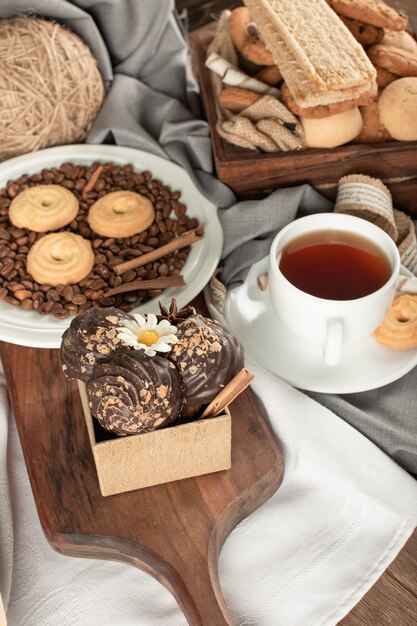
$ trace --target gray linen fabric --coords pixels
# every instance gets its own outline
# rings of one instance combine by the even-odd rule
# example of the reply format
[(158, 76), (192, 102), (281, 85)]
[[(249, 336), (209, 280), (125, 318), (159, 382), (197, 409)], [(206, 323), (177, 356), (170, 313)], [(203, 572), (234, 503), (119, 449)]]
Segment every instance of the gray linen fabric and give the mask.
[[(173, 0), (30, 0), (0, 0), (0, 17), (7, 17), (18, 12), (30, 11), (48, 17), (53, 17), (65, 23), (83, 38), (96, 55), (108, 90), (106, 100), (88, 138), (89, 143), (119, 144), (144, 150), (174, 161), (185, 168), (201, 191), (218, 207), (225, 237), (222, 263), (224, 267), (223, 279), (229, 288), (241, 282), (252, 264), (266, 255), (272, 238), (281, 227), (301, 214), (332, 210), (332, 204), (308, 185), (276, 191), (263, 201), (236, 202), (234, 194), (214, 177), (210, 141), (207, 124), (201, 119), (196, 86), (191, 74), (188, 49), (175, 16)], [(417, 473), (417, 424), (415, 404), (417, 384), (417, 367), (398, 381), (375, 391), (340, 396), (320, 394), (310, 394), (372, 440), (409, 471)]]

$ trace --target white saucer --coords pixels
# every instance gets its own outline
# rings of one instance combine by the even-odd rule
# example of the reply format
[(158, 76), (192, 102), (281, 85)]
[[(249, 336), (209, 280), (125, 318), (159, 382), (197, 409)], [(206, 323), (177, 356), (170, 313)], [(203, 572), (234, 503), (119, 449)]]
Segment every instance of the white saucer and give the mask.
[[(244, 283), (231, 291), (227, 298), (225, 315), (228, 325), (243, 345), (248, 355), (272, 373), (297, 388), (318, 392), (344, 394), (364, 391), (380, 387), (396, 380), (411, 370), (417, 363), (417, 349), (402, 351), (385, 349), (370, 336), (345, 353), (342, 363), (334, 367), (330, 367), (323, 364), (321, 348), (310, 345), (297, 338), (284, 327), (274, 312), (270, 301), (269, 290), (261, 291), (257, 284), (257, 277), (266, 272), (268, 268), (268, 256), (252, 267)], [(409, 275), (408, 269), (402, 268), (400, 273)]]

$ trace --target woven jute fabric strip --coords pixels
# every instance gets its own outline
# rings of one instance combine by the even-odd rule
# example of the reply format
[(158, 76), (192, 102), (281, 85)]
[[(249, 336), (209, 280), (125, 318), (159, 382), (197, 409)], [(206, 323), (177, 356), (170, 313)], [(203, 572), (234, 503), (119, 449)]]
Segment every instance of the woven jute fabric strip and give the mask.
[(255, 150), (259, 149), (268, 152), (298, 150), (306, 147), (302, 127), (297, 118), (286, 108), (284, 104), (272, 96), (266, 95), (229, 120), (218, 125), (218, 134), (236, 144), (235, 139), (246, 144), (242, 146)]

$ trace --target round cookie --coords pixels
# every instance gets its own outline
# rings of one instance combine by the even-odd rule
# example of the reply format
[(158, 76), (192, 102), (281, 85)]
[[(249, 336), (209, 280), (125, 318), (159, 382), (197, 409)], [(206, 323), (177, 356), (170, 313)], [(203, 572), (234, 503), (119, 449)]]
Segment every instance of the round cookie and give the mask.
[(406, 28), (408, 21), (407, 15), (394, 9), (381, 0), (327, 0), (330, 5), (339, 15), (344, 16), (357, 21), (392, 30), (396, 30), (400, 31)]
[(417, 348), (417, 295), (404, 294), (395, 298), (386, 316), (383, 321), (373, 334), (377, 341), (385, 347), (398, 350), (405, 350)]
[(364, 46), (368, 46), (380, 42), (384, 36), (384, 29), (370, 24), (366, 24), (343, 16), (339, 16), (340, 18), (358, 42)]
[(363, 120), (363, 126), (361, 131), (356, 140), (357, 143), (378, 143), (388, 141), (393, 138), (381, 122), (379, 114), (378, 101), (378, 97), (369, 102), (366, 106), (359, 107)]
[(87, 382), (91, 377), (95, 365), (108, 358), (110, 354), (122, 345), (122, 341), (118, 336), (119, 331), (127, 323), (136, 321), (133, 316), (119, 309), (112, 307), (101, 308), (92, 307), (74, 317), (66, 331), (63, 333), (60, 352), (62, 368), (67, 378), (71, 380), (77, 379)]
[(399, 76), (391, 72), (386, 69), (381, 67), (375, 66), (377, 74), (376, 81), (379, 88), (384, 88), (399, 78)]
[(38, 284), (45, 284), (55, 286), (59, 284), (74, 284), (84, 279), (92, 271), (94, 264), (94, 255), (90, 242), (79, 235), (69, 232), (59, 232), (46, 235), (36, 241), (27, 255), (27, 271)]
[(9, 219), (12, 224), (19, 228), (27, 228), (35, 232), (46, 232), (52, 230), (57, 230), (65, 226), (75, 219), (79, 209), (79, 204), (77, 199), (71, 191), (60, 185), (51, 184), (49, 185), (37, 185), (29, 188), (19, 193), (12, 201), (9, 210)]
[(212, 401), (225, 385), (242, 369), (244, 362), (243, 348), (239, 341), (233, 336), (229, 330), (216, 321), (205, 317), (199, 314), (192, 314), (185, 319), (179, 322), (177, 328), (177, 341), (167, 356), (176, 366), (184, 381), (186, 392), (186, 401), (183, 413), (189, 416), (195, 414), (202, 404), (207, 404)]
[(388, 131), (393, 138), (400, 141), (417, 141), (417, 77), (400, 78), (393, 82), (384, 89), (380, 97), (378, 106), (381, 123), (385, 126)]
[(252, 104), (258, 101), (263, 95), (263, 94), (237, 87), (225, 87), (221, 92), (219, 96), (219, 104), (230, 111), (237, 113), (240, 112)]
[(269, 66), (266, 66), (255, 75), (255, 78), (271, 86), (274, 86), (282, 80), (282, 76), (280, 71), (277, 65), (273, 65)]
[(376, 66), (384, 68), (390, 72), (401, 77), (417, 76), (417, 54), (408, 51), (403, 49), (381, 44), (375, 44), (368, 49), (367, 53), (372, 63)]
[(92, 230), (97, 233), (107, 237), (122, 238), (129, 237), (144, 231), (153, 223), (155, 216), (155, 210), (150, 200), (141, 194), (125, 190), (119, 190), (107, 194), (95, 202), (90, 208), (87, 220)]
[(358, 107), (324, 118), (317, 119), (307, 118), (300, 118), (303, 128), (306, 145), (309, 148), (333, 148), (347, 143), (356, 138), (362, 129), (363, 121)]
[(307, 108), (298, 106), (288, 87), (285, 82), (281, 85), (280, 93), (280, 97), (282, 101), (293, 113), (301, 117), (315, 119), (325, 118), (353, 109), (358, 106), (365, 105), (377, 95), (377, 84), (374, 82), (369, 90), (356, 99), (352, 99), (327, 105), (319, 105)]
[(159, 356), (149, 357), (142, 350), (134, 351), (119, 348), (109, 356), (105, 362), (98, 363), (93, 369), (93, 373), (87, 384), (87, 393), (92, 414), (106, 430), (121, 435), (127, 435), (150, 431), (174, 424), (180, 416), (184, 400), (184, 384), (174, 364), (167, 359)]
[(228, 26), (231, 38), (236, 48), (242, 56), (257, 65), (273, 65), (274, 61), (271, 53), (260, 38), (256, 26), (253, 22), (248, 7), (238, 7), (231, 12), (228, 22)]
[(411, 34), (406, 31), (385, 31), (381, 44), (385, 46), (391, 46), (405, 50), (413, 54), (417, 55), (417, 42)]

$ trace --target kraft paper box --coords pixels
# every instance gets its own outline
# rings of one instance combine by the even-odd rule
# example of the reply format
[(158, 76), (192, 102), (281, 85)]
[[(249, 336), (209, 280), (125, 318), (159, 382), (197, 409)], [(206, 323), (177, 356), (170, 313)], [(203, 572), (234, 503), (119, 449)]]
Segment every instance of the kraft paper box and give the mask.
[(86, 387), (82, 381), (77, 381), (102, 496), (106, 496), (191, 477), (229, 469), (231, 465), (231, 417), (228, 411), (218, 416), (169, 427), (141, 434), (127, 436), (97, 442), (93, 421), (88, 402)]

